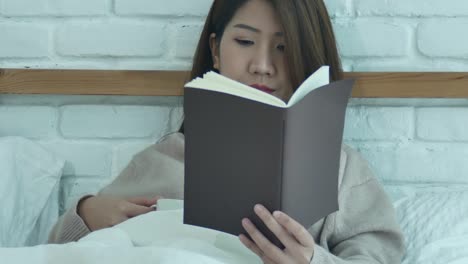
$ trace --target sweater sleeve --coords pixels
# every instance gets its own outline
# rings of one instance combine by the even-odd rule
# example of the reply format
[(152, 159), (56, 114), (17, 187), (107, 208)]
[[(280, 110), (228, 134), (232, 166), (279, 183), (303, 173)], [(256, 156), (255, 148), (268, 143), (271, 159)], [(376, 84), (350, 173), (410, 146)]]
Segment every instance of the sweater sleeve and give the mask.
[[(94, 195), (86, 195), (82, 197), (67, 210), (59, 219), (52, 229), (49, 235), (48, 243), (55, 243), (59, 244), (77, 241), (91, 232), (90, 230), (82, 218), (78, 215), (77, 206), (80, 201)], [(114, 181), (118, 181), (119, 179), (124, 178), (132, 177), (134, 173), (134, 162), (132, 161), (122, 172)]]
[(365, 161), (353, 154), (345, 172), (344, 181), (348, 181), (342, 189), (339, 199), (340, 208), (338, 212), (330, 216), (334, 221), (329, 227), (325, 229), (315, 247), (311, 264), (391, 264), (400, 263), (404, 252), (404, 240), (395, 215), (394, 207), (379, 182), (372, 174)]
[(78, 215), (77, 210), (77, 206), (80, 201), (87, 198), (92, 195), (87, 195), (78, 200), (72, 207), (62, 215), (54, 226), (51, 232), (50, 231), (48, 242), (51, 243), (56, 243), (60, 244), (69, 242), (76, 241), (85, 236), (91, 232), (90, 230), (84, 222), (82, 218)]

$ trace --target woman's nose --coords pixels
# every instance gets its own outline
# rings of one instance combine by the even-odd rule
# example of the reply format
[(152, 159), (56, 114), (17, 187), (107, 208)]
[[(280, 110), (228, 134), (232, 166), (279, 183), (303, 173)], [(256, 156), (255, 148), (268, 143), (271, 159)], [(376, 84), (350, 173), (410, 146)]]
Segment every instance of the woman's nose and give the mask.
[(274, 64), (274, 60), (270, 51), (265, 49), (261, 49), (256, 52), (254, 57), (251, 62), (250, 69), (249, 68), (250, 73), (255, 74), (263, 75), (272, 76), (276, 73), (275, 65)]

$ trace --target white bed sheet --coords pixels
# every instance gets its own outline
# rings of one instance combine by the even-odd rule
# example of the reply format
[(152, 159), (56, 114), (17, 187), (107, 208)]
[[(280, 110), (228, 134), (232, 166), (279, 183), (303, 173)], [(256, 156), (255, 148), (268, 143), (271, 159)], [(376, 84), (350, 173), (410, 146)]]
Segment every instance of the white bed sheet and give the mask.
[[(131, 219), (117, 226), (92, 233), (78, 242), (64, 245), (46, 245), (29, 248), (0, 248), (0, 259), (5, 260), (9, 263), (77, 263), (172, 263), (176, 264), (197, 263), (261, 263), (259, 259), (239, 242), (237, 237), (216, 231), (182, 224), (183, 211), (175, 206), (166, 206), (166, 208)], [(425, 192), (399, 199), (394, 203), (397, 210), (397, 214), (405, 236), (408, 250), (403, 263), (408, 264), (457, 264), (468, 263), (468, 190), (463, 191)]]
[(76, 242), (63, 245), (44, 245), (27, 248), (0, 248), (0, 258), (12, 264), (21, 263), (35, 263), (39, 264), (68, 263), (72, 264), (85, 263), (153, 263), (169, 263), (173, 264), (202, 263), (210, 264), (229, 263), (261, 263), (260, 259), (244, 247), (236, 236), (208, 229), (182, 224), (183, 213), (182, 209), (167, 210), (163, 209), (134, 218), (114, 227), (94, 232)]

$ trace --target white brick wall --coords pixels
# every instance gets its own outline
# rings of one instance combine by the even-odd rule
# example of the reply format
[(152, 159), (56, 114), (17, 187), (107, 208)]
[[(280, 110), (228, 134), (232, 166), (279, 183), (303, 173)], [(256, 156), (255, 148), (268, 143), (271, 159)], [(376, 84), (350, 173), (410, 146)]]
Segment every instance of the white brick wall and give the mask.
[(7, 58), (36, 58), (47, 57), (49, 53), (49, 31), (46, 27), (23, 23), (0, 22), (0, 31), (1, 35), (0, 48), (0, 58), (4, 59)]
[(348, 0), (327, 0), (326, 2), (328, 11), (331, 17), (338, 17), (347, 16), (351, 15), (352, 9), (353, 8), (350, 8), (352, 1)]
[(121, 15), (149, 15), (178, 16), (202, 16), (206, 15), (211, 4), (213, 0), (197, 0), (190, 3), (185, 0), (173, 0), (169, 1), (163, 0), (115, 0), (115, 13)]
[(175, 32), (175, 36), (171, 40), (171, 47), (174, 47), (174, 57), (182, 59), (191, 59), (196, 49), (196, 45), (197, 45), (199, 38), (193, 37), (201, 34), (203, 28), (203, 24), (197, 23), (199, 24), (192, 24), (185, 23), (181, 24), (174, 25), (171, 31)]
[(51, 107), (45, 106), (18, 106), (0, 105), (0, 136), (8, 135), (12, 135), (38, 139), (56, 137), (57, 135), (57, 111)]
[(447, 142), (468, 141), (468, 108), (458, 107), (453, 107), (451, 108), (421, 108), (417, 110), (417, 120), (416, 127), (418, 128), (417, 133), (417, 137), (424, 140), (433, 141), (445, 141)]
[[(126, 138), (148, 138), (154, 136), (159, 137), (163, 135), (159, 134), (167, 127), (169, 120), (169, 108), (165, 107), (151, 106), (108, 106), (81, 105), (77, 106), (64, 106), (61, 110), (61, 119), (60, 130), (64, 138), (109, 138), (113, 139)], [(124, 128), (121, 124), (125, 124)]]
[(403, 57), (408, 54), (408, 50), (410, 45), (410, 32), (403, 25), (386, 21), (380, 21), (373, 19), (366, 18), (364, 19), (359, 18), (351, 22), (349, 21), (340, 23), (335, 26), (335, 31), (342, 56), (349, 57)]
[(468, 12), (468, 6), (465, 0), (450, 0), (446, 1), (434, 0), (410, 0), (412, 1), (404, 0), (355, 0), (356, 11), (360, 15), (374, 15), (386, 17), (389, 16), (403, 16), (414, 17), (425, 16), (429, 17), (446, 16), (467, 16)]
[(468, 36), (465, 31), (468, 27), (468, 19), (448, 19), (441, 21), (430, 21), (422, 23), (418, 28), (418, 45), (419, 49), (424, 55), (432, 57), (443, 57), (464, 58), (468, 58)]
[(409, 107), (389, 107), (383, 106), (379, 107), (365, 106), (361, 106), (357, 107), (349, 107), (347, 113), (345, 128), (346, 140), (361, 140), (366, 141), (377, 140), (388, 141), (407, 140), (413, 138), (414, 132), (414, 110)]
[(96, 16), (108, 14), (110, 9), (109, 6), (110, 0), (82, 0), (78, 1), (74, 0), (37, 0), (33, 1), (27, 0), (3, 0), (2, 5), (2, 13), (7, 16), (81, 16)]
[(121, 57), (160, 57), (164, 52), (163, 45), (167, 36), (163, 25), (156, 23), (142, 23), (114, 21), (110, 22), (75, 23), (65, 24), (58, 29), (56, 33), (56, 48), (59, 55), (66, 56), (99, 57), (108, 56)]
[(394, 183), (429, 183), (448, 184), (459, 183), (468, 184), (468, 164), (466, 160), (468, 156), (468, 144), (461, 142), (439, 143), (419, 141), (404, 142), (393, 143), (373, 142), (360, 143), (356, 146), (369, 161), (372, 167), (380, 179), (387, 182)]
[[(0, 68), (60, 68), (113, 69), (188, 69), (207, 12), (212, 0), (172, 0), (0, 0)], [(124, 168), (133, 155), (155, 141), (163, 134), (178, 128), (181, 115), (180, 101), (166, 97), (64, 96), (0, 95), (0, 136), (15, 135), (31, 138), (67, 160), (62, 185), (62, 194), (65, 208), (74, 199), (87, 192), (95, 192), (110, 181)], [(377, 176), (389, 186), (449, 185), (455, 182), (468, 184), (468, 100), (424, 99), (353, 99), (348, 110), (345, 131), (345, 142), (357, 148), (366, 157)], [(468, 40), (466, 32), (468, 25), (468, 2), (464, 0), (326, 0), (334, 25), (345, 69), (349, 71), (468, 71)]]

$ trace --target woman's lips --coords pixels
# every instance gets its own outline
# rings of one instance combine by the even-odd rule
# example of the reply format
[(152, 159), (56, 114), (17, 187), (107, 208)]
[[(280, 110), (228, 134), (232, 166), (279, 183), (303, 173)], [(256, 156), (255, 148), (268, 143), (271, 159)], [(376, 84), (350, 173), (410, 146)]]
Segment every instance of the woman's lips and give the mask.
[(274, 92), (275, 90), (270, 88), (270, 87), (264, 85), (256, 84), (251, 84), (253, 85), (249, 85), (252, 87), (262, 91), (270, 94)]

